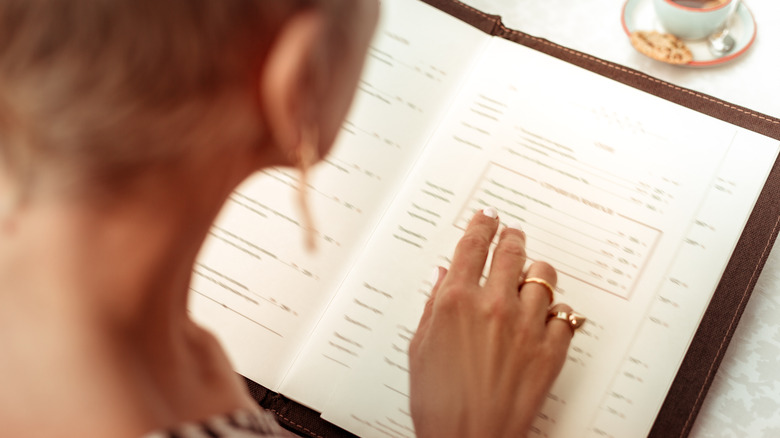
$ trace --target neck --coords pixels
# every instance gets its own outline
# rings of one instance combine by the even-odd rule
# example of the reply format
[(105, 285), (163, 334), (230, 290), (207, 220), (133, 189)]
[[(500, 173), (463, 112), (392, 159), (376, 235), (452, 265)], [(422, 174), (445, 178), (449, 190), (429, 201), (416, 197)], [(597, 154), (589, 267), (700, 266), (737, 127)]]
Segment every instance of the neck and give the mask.
[[(236, 173), (216, 183), (195, 183), (196, 178), (170, 177), (162, 183), (141, 184), (119, 202), (99, 203), (69, 199), (33, 200), (20, 211), (11, 226), (0, 227), (0, 240), (8, 241), (0, 250), (0, 351), (11, 360), (0, 363), (0, 386), (5, 394), (26, 394), (33, 400), (20, 406), (50, 405), (52, 410), (67, 414), (68, 394), (80, 394), (79, 400), (107, 410), (102, 413), (95, 409), (77, 412), (86, 406), (74, 406), (73, 424), (88, 411), (107, 418), (113, 424), (132, 424), (144, 430), (127, 429), (129, 433), (141, 433), (153, 428), (246, 406), (247, 401), (223, 353), (214, 340), (189, 319), (186, 308), (191, 271), (201, 244), (222, 204), (244, 174)], [(35, 383), (52, 379), (59, 381), (59, 392)], [(15, 402), (0, 395), (0, 414)], [(187, 181), (177, 188), (174, 181)], [(34, 421), (41, 413), (31, 412)]]
[[(27, 204), (15, 222), (14, 233), (0, 269), (2, 284), (14, 286), (4, 294), (13, 294), (17, 301), (37, 299), (65, 299), (72, 304), (67, 311), (77, 311), (91, 323), (107, 324), (120, 331), (152, 330), (148, 326), (154, 323), (156, 330), (186, 318), (186, 302), (190, 271), (208, 229), (227, 193), (205, 194), (191, 187), (175, 190), (169, 186), (157, 193), (151, 185), (149, 191), (142, 188), (123, 195), (121, 200), (104, 203), (70, 198), (34, 201)], [(58, 311), (66, 309), (48, 308), (29, 309), (37, 311)]]

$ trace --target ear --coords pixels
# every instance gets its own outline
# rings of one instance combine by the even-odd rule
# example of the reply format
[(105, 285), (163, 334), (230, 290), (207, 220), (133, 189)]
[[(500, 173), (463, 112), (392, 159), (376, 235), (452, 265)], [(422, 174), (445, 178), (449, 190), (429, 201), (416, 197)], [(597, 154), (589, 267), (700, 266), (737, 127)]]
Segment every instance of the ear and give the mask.
[(296, 149), (301, 142), (302, 128), (309, 124), (315, 123), (316, 97), (316, 85), (313, 79), (319, 76), (316, 69), (323, 67), (317, 61), (320, 42), (324, 37), (324, 18), (316, 9), (298, 13), (286, 22), (269, 47), (269, 51), (260, 72), (259, 83), (260, 102), (270, 138), (281, 149), (277, 152), (282, 154), (285, 161)]

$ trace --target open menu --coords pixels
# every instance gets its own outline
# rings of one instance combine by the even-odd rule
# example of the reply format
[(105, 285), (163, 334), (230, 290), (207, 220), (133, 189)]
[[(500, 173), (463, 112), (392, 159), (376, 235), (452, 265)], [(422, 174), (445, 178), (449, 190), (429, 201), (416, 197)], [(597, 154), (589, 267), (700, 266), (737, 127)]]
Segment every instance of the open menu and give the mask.
[(470, 216), (489, 205), (497, 208), (501, 222), (520, 221), (526, 232), (528, 258), (550, 262), (559, 272), (555, 301), (566, 302), (589, 320), (574, 337), (565, 366), (536, 419), (531, 436), (568, 437), (618, 437), (647, 436), (780, 150), (778, 141), (691, 110), (504, 39), (492, 37), (418, 0), (383, 0), (381, 18), (353, 106), (332, 153), (313, 170), (308, 189), (316, 226), (317, 252), (307, 253), (295, 193), (299, 183), (296, 171), (284, 168), (263, 170), (234, 193), (211, 232), (197, 264), (192, 283), (191, 314), (221, 339), (240, 374), (319, 412), (327, 420), (360, 436), (413, 437), (414, 433), (409, 411), (407, 350), (431, 287), (433, 266), (445, 266)]

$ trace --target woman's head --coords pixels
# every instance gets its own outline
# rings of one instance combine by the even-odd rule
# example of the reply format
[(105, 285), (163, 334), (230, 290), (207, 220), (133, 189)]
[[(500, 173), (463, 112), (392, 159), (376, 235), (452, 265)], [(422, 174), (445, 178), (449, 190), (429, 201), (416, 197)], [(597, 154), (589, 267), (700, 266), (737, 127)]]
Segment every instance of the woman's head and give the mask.
[(375, 19), (376, 2), (363, 0), (5, 0), (0, 3), (0, 171), (26, 191), (48, 184), (47, 180), (72, 181), (73, 188), (99, 185), (111, 190), (120, 188), (139, 175), (183, 162), (194, 156), (208, 156), (245, 148), (257, 148), (260, 155), (278, 163), (295, 141), (303, 124), (316, 124), (322, 134), (322, 149), (333, 139), (352, 95), (366, 45)]

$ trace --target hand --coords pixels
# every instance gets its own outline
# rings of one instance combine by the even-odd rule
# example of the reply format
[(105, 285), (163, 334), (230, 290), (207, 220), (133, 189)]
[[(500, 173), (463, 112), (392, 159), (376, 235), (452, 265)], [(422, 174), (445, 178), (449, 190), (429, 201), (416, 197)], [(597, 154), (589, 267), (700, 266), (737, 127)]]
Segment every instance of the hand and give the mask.
[[(411, 412), (418, 437), (518, 437), (526, 435), (550, 387), (562, 368), (573, 331), (565, 321), (554, 319), (547, 321), (550, 294), (544, 285), (526, 282), (520, 289), (526, 257), (524, 232), (512, 227), (504, 229), (495, 249), (488, 278), (484, 286), (479, 284), (491, 243), (500, 223), (494, 209), (487, 209), (475, 215), (456, 248), (450, 271), (438, 267), (439, 274), (410, 347)], [(543, 278), (554, 287), (557, 273), (550, 265), (538, 261), (529, 267), (526, 277)], [(569, 306), (558, 304), (551, 310), (571, 312)]]

